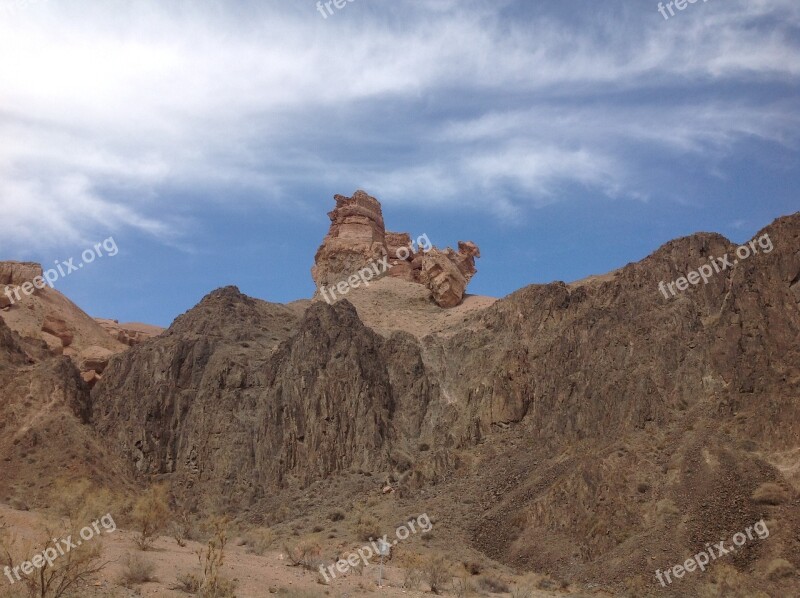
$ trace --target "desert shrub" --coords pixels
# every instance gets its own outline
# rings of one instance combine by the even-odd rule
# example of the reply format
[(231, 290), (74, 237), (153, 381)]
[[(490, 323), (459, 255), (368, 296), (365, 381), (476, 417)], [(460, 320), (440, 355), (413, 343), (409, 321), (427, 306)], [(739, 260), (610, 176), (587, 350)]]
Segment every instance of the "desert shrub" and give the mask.
[(59, 536), (65, 537), (71, 534), (76, 537), (81, 525), (74, 525), (69, 520), (66, 535), (62, 526), (45, 527), (41, 534), (41, 541), (34, 544), (21, 542), (5, 528), (0, 530), (0, 564), (12, 569), (35, 554), (47, 551), (57, 556), (52, 562), (52, 566), (43, 566), (28, 576), (21, 576), (19, 592), (13, 596), (25, 595), (40, 598), (64, 598), (78, 593), (89, 587), (95, 577), (108, 564), (102, 560), (102, 545), (99, 539), (89, 542), (85, 542), (61, 555), (57, 548), (61, 545)]
[(288, 544), (284, 545), (284, 549), (290, 561), (293, 566), (301, 566), (312, 571), (317, 570), (321, 562), (321, 554), (322, 550), (320, 545), (314, 542), (308, 541), (301, 541), (293, 546)]
[(342, 512), (337, 510), (329, 514), (329, 519), (334, 522), (338, 522), (344, 520), (346, 516)]
[(203, 574), (199, 594), (203, 598), (233, 598), (235, 594), (236, 583), (222, 576), (221, 571), (225, 557), (224, 552), (227, 541), (227, 520), (222, 518), (212, 520), (211, 525), (214, 531), (208, 542), (207, 547), (198, 551), (198, 558), (203, 570)]
[(247, 552), (253, 554), (260, 555), (264, 555), (271, 546), (275, 539), (275, 535), (271, 529), (261, 527), (253, 529), (247, 531), (244, 536), (244, 540), (247, 545)]
[(422, 580), (425, 561), (419, 554), (413, 553), (401, 552), (398, 557), (398, 564), (403, 570), (404, 575), (403, 584), (403, 588), (415, 590), (418, 589)]
[(154, 486), (148, 490), (136, 501), (132, 515), (134, 526), (138, 533), (134, 540), (137, 547), (141, 550), (149, 550), (169, 521), (169, 506), (166, 486)]
[(423, 571), (424, 578), (433, 593), (438, 595), (444, 590), (451, 578), (448, 565), (440, 555), (430, 559), (425, 563)]
[(358, 518), (356, 526), (356, 532), (360, 540), (367, 541), (382, 537), (380, 523), (377, 518), (367, 513), (361, 513)]
[(503, 581), (488, 575), (483, 575), (478, 580), (478, 587), (483, 590), (490, 593), (507, 593), (511, 591), (508, 585)]
[(462, 576), (454, 579), (452, 583), (452, 588), (453, 594), (460, 598), (464, 598), (468, 596), (472, 593), (473, 589), (472, 585), (470, 581), (466, 576)]
[(173, 588), (187, 593), (194, 594), (199, 593), (202, 583), (202, 581), (199, 576), (191, 573), (178, 574), (177, 581), (177, 585)]
[(191, 538), (193, 534), (193, 526), (188, 512), (184, 510), (180, 510), (176, 518), (175, 517), (169, 526), (169, 534), (175, 539), (178, 546), (183, 547), (187, 546), (187, 540)]
[(123, 562), (123, 570), (120, 581), (123, 586), (130, 588), (135, 585), (154, 581), (155, 563), (138, 554), (128, 554)]
[(511, 598), (532, 598), (533, 596), (532, 591), (529, 589), (520, 587), (516, 587), (511, 590)]

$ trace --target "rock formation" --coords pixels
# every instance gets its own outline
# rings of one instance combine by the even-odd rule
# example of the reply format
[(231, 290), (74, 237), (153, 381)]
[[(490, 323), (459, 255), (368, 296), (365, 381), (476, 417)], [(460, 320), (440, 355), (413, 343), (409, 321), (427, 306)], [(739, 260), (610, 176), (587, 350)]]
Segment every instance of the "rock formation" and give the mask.
[(117, 320), (100, 318), (94, 318), (97, 323), (114, 339), (128, 346), (134, 346), (141, 343), (162, 333), (164, 329), (160, 327), (156, 326), (139, 323), (121, 323)]
[(335, 195), (336, 208), (328, 214), (332, 223), (328, 233), (316, 254), (312, 276), (318, 288), (335, 285), (385, 256), (390, 266), (387, 275), (411, 282), (422, 284), (430, 289), (433, 300), (441, 307), (454, 307), (462, 301), (469, 281), (476, 272), (475, 258), (480, 257), (478, 247), (472, 242), (459, 242), (458, 252), (448, 248), (444, 251), (431, 247), (416, 246), (408, 233), (386, 232), (380, 202), (359, 189), (352, 197)]
[[(720, 235), (699, 234), (667, 244), (648, 257), (608, 275), (570, 284), (532, 285), (456, 322), (444, 333), (415, 337), (402, 331), (379, 336), (364, 323), (349, 301), (313, 302), (304, 312), (252, 299), (229, 287), (213, 292), (157, 338), (112, 358), (92, 393), (92, 423), (138, 474), (167, 481), (191, 508), (215, 505), (215, 497), (225, 496), (225, 509), (255, 517), (274, 513), (280, 497), (314, 495), (307, 486), (363, 472), (378, 494), (389, 476), (409, 509), (444, 512), (456, 535), (471, 538), (471, 548), (517, 569), (541, 571), (578, 583), (595, 582), (642, 597), (654, 593), (653, 570), (682, 561), (712, 539), (728, 538), (765, 517), (780, 533), (727, 562), (744, 595), (798, 595), (795, 581), (773, 581), (761, 575), (775, 559), (800, 564), (800, 475), (796, 469), (800, 419), (800, 308), (795, 290), (800, 279), (800, 214), (776, 221), (762, 233), (771, 235), (775, 251), (753, 257), (666, 302), (657, 285), (737, 247)], [(432, 281), (468, 275), (474, 247), (464, 244), (458, 257), (433, 253), (426, 271)], [(697, 575), (681, 580), (687, 595), (705, 595), (712, 577)], [(765, 503), (758, 489), (779, 487), (780, 504)], [(308, 518), (310, 507), (296, 499), (290, 503), (297, 519)], [(353, 501), (353, 495), (340, 494), (337, 505)], [(449, 286), (441, 284), (442, 298), (451, 298)]]

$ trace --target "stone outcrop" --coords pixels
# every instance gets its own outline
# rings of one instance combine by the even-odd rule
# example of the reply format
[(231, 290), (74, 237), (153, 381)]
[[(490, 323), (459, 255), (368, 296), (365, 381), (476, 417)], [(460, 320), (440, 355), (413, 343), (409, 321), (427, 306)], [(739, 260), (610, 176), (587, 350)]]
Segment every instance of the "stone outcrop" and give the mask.
[(97, 323), (116, 340), (128, 346), (134, 346), (141, 343), (162, 333), (164, 329), (156, 326), (138, 323), (121, 323), (117, 320), (100, 318), (93, 318)]
[(0, 264), (0, 286), (4, 287), (5, 285), (18, 286), (26, 282), (32, 282), (34, 278), (42, 276), (43, 272), (40, 264), (31, 262), (2, 261)]
[(332, 223), (328, 233), (316, 254), (312, 276), (318, 288), (337, 284), (385, 256), (390, 266), (387, 275), (411, 282), (422, 284), (430, 289), (433, 300), (442, 307), (454, 307), (461, 303), (469, 281), (476, 272), (475, 259), (481, 255), (475, 243), (460, 241), (458, 252), (452, 249), (440, 250), (433, 247), (419, 247), (409, 234), (386, 231), (380, 202), (363, 191), (356, 191), (352, 197), (335, 195), (336, 208), (328, 214)]
[(312, 269), (312, 276), (318, 287), (333, 285), (355, 273), (360, 269), (378, 260), (386, 254), (385, 229), (380, 202), (362, 191), (358, 191), (351, 197), (335, 195), (336, 208), (328, 214), (331, 221), (330, 229), (315, 257), (315, 265)]
[[(16, 300), (9, 297), (5, 292), (6, 287), (16, 287), (26, 284), (30, 285), (26, 289), (38, 294), (39, 289), (34, 286), (33, 281), (36, 277), (41, 277), (43, 272), (40, 264), (32, 262), (2, 261), (0, 264), (0, 309), (7, 309), (14, 305)], [(16, 296), (20, 297), (24, 296), (18, 289)], [(43, 283), (38, 281), (40, 285)], [(13, 293), (11, 297), (15, 296)]]

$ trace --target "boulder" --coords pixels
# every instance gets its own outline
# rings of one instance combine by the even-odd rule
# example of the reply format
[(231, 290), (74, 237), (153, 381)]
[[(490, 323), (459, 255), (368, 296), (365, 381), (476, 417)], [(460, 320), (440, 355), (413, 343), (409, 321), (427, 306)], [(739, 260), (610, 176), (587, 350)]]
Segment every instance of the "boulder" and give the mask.
[(115, 353), (103, 347), (92, 345), (82, 350), (78, 355), (78, 362), (80, 371), (94, 371), (99, 374), (103, 373), (110, 359)]
[(62, 347), (68, 347), (72, 342), (74, 338), (73, 332), (69, 328), (65, 320), (54, 316), (47, 316), (42, 324), (41, 329), (43, 333), (47, 333), (59, 339), (61, 343)]
[(423, 255), (420, 279), (432, 292), (434, 300), (439, 306), (447, 308), (454, 307), (460, 304), (465, 292), (468, 280), (462, 273), (448, 252), (443, 252), (435, 248)]

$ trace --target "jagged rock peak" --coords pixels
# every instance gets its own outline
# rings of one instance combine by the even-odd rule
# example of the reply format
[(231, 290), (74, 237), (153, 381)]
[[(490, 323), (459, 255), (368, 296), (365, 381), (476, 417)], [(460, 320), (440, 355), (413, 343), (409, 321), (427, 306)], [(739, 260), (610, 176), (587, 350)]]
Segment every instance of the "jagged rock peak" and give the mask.
[(431, 292), (433, 300), (441, 307), (454, 307), (461, 303), (469, 281), (476, 272), (475, 261), (481, 255), (477, 245), (470, 241), (459, 241), (458, 251), (448, 248), (440, 250), (430, 244), (427, 234), (421, 235), (415, 242), (408, 233), (386, 231), (380, 201), (359, 189), (350, 197), (335, 194), (336, 207), (328, 215), (331, 221), (330, 228), (315, 256), (315, 264), (312, 269), (312, 277), (319, 289), (354, 284), (346, 282), (365, 268), (375, 265), (380, 277), (384, 274), (426, 286)]

